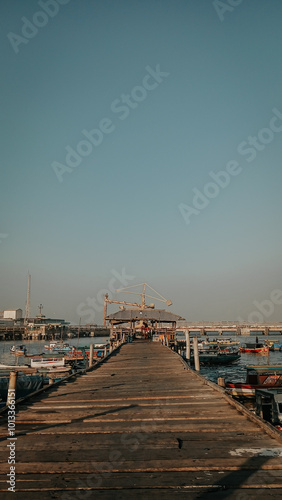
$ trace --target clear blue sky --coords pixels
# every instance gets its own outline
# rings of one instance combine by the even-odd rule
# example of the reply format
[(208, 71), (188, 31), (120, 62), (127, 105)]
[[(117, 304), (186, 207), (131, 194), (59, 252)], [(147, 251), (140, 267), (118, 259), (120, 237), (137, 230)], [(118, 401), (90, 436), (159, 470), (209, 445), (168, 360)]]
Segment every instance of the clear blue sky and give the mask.
[[(1, 207), (0, 240), (1, 272), (0, 310), (25, 306), (28, 269), (32, 276), (31, 306), (33, 315), (38, 313), (37, 305), (43, 303), (46, 316), (61, 317), (73, 322), (102, 321), (102, 313), (87, 303), (103, 294), (114, 275), (125, 269), (129, 286), (146, 281), (172, 302), (171, 311), (182, 315), (188, 320), (236, 320), (239, 316), (245, 319), (256, 309), (254, 302), (269, 299), (272, 290), (282, 289), (281, 268), (281, 186), (282, 118), (271, 122), (274, 108), (282, 113), (281, 0), (245, 0), (219, 15), (212, 0), (73, 0), (50, 7), (52, 15), (44, 12), (39, 1), (1, 0), (2, 114), (1, 137)], [(216, 196), (201, 211), (194, 207), (195, 188), (203, 193), (211, 179), (210, 172), (226, 171), (226, 165), (233, 160), (237, 162), (237, 175), (232, 175), (226, 188), (217, 188)], [(81, 131), (100, 128), (101, 122), (108, 131), (74, 169), (66, 163), (67, 147), (75, 149), (85, 137)], [(275, 305), (273, 313), (266, 320), (282, 320), (281, 305)], [(55, 161), (67, 167), (59, 179), (52, 166)], [(197, 211), (185, 219), (179, 208), (182, 204)], [(261, 137), (254, 147), (247, 144), (250, 138)], [(37, 28), (30, 27), (24, 19), (43, 25)], [(152, 76), (158, 67), (163, 76)], [(114, 286), (119, 289), (123, 284), (116, 279)], [(275, 123), (276, 130), (271, 132), (270, 123)]]

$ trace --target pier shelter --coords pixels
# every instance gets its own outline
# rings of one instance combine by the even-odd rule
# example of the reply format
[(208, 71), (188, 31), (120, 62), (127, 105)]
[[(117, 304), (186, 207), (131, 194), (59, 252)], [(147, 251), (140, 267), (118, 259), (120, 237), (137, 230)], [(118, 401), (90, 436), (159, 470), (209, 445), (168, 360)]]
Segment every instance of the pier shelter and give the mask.
[(163, 309), (124, 309), (109, 315), (105, 318), (110, 323), (111, 339), (115, 341), (124, 338), (140, 336), (144, 338), (152, 338), (153, 335), (158, 335), (160, 339), (165, 341), (167, 343), (174, 341), (176, 332), (176, 326), (178, 321), (182, 321), (185, 319), (180, 316), (167, 311)]

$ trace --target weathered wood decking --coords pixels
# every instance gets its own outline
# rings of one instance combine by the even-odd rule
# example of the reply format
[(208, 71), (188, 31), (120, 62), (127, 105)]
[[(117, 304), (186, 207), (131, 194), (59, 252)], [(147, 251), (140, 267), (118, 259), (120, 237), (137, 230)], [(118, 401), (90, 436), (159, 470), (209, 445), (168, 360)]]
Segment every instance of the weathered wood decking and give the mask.
[(64, 383), (19, 406), (16, 415), (16, 494), (7, 492), (6, 474), (9, 470), (7, 444), (7, 423), (5, 415), (1, 417), (0, 436), (1, 441), (0, 452), (1, 471), (0, 494), (1, 499), (11, 498), (32, 500), (59, 499), (139, 499), (204, 498), (219, 499), (282, 498), (282, 442), (266, 433), (228, 402), (226, 398), (185, 367), (179, 356), (158, 343), (135, 342), (124, 346), (97, 369), (79, 377), (72, 382)]

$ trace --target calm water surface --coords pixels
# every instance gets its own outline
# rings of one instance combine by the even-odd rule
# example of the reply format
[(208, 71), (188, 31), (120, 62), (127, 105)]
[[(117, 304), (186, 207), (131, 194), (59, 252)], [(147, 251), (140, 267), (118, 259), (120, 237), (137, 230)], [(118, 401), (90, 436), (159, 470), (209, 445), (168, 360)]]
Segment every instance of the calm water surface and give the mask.
[[(200, 374), (215, 383), (219, 377), (224, 377), (227, 381), (240, 382), (244, 382), (246, 378), (246, 365), (271, 364), (282, 364), (282, 351), (273, 351), (267, 356), (251, 354), (241, 354), (241, 358), (233, 364), (224, 366), (200, 366)], [(0, 344), (0, 363), (9, 364), (15, 364), (15, 355), (10, 353), (10, 347), (14, 345), (15, 341), (2, 341)], [(99, 344), (105, 343), (109, 341), (109, 337), (85, 337), (78, 340), (76, 338), (64, 340), (71, 345), (81, 347), (85, 346), (89, 347), (90, 343)], [(49, 342), (44, 340), (38, 341), (34, 341), (30, 340), (23, 342), (27, 348), (27, 354), (32, 354), (51, 353), (52, 351), (46, 350), (44, 346)], [(238, 337), (232, 336), (232, 339), (239, 340), (241, 344), (246, 342), (255, 343), (255, 338), (251, 337)], [(23, 356), (17, 356), (18, 364), (25, 364), (28, 360)], [(282, 341), (282, 336), (269, 336), (269, 340)], [(267, 339), (259, 335), (259, 341)], [(208, 339), (212, 340), (211, 335)], [(19, 340), (16, 345), (20, 344)]]

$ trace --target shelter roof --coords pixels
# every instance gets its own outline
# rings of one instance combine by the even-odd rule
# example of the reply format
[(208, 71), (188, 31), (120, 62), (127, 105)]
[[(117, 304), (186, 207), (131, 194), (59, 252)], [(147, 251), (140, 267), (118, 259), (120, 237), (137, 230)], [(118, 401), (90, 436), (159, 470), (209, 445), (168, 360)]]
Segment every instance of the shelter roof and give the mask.
[(110, 321), (126, 322), (142, 320), (148, 320), (162, 322), (169, 322), (167, 323), (183, 320), (185, 319), (180, 316), (172, 313), (165, 310), (159, 309), (125, 309), (112, 314), (108, 315), (106, 319)]

